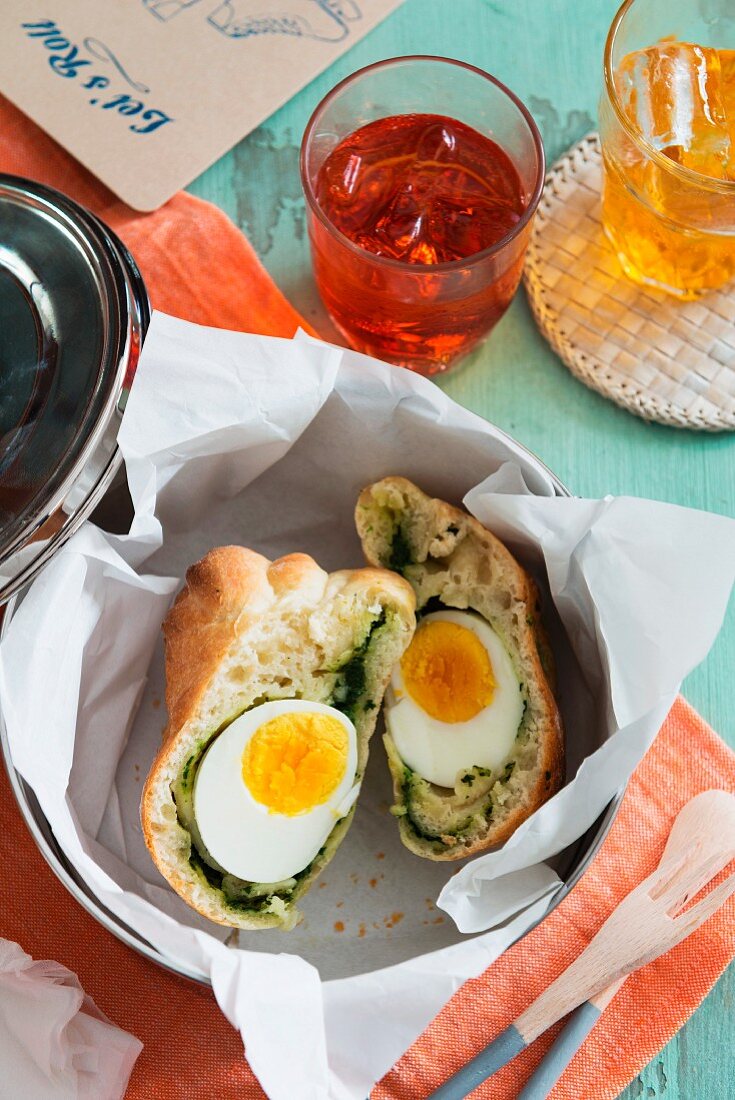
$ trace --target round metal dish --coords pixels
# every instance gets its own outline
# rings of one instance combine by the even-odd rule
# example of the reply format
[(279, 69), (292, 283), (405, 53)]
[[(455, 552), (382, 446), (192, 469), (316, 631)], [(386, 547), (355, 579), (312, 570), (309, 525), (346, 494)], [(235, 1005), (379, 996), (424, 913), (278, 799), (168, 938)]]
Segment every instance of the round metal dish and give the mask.
[(117, 237), (94, 216), (57, 191), (17, 177), (0, 175), (0, 604), (29, 582), (97, 505), (120, 465), (116, 434), (151, 312), (145, 288), (135, 262)]
[[(166, 969), (205, 985), (211, 984), (206, 973), (169, 960), (147, 941), (103, 906), (68, 860), (58, 844), (33, 792), (15, 769), (11, 760), (4, 718), (0, 711), (0, 753), (4, 760), (13, 792), (22, 815), (41, 853), (57, 877), (82, 906), (101, 924), (127, 945)], [(564, 884), (549, 905), (545, 915), (552, 911), (577, 883), (602, 845), (620, 806), (624, 792), (620, 791), (586, 833), (553, 860), (554, 868)], [(530, 460), (550, 477), (559, 496), (571, 496), (570, 492), (536, 456), (524, 448)], [(95, 517), (119, 530), (120, 511), (123, 506), (107, 508), (108, 515)], [(0, 640), (4, 637), (18, 601), (17, 597), (9, 602), (0, 629)], [(112, 503), (113, 493), (104, 504)]]

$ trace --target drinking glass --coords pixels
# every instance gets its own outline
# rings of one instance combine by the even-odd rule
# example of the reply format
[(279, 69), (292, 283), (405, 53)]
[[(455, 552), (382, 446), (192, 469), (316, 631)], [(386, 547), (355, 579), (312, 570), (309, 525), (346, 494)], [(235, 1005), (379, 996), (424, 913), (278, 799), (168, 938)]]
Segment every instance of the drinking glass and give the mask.
[[(465, 63), (441, 57), (411, 56), (388, 59), (360, 70), (337, 85), (319, 104), (306, 127), (301, 149), (301, 170), (315, 279), (326, 308), (341, 333), (353, 348), (429, 375), (448, 370), (486, 336), (506, 310), (518, 286), (533, 217), (544, 185), (544, 154), (540, 134), (528, 110), (513, 93), (491, 75)], [(357, 245), (335, 226), (317, 201), (316, 184), (319, 169), (332, 151), (346, 136), (376, 119), (427, 113), (456, 119), (493, 140), (508, 155), (520, 178), (524, 207), (518, 222), (497, 243), (463, 259), (431, 264), (411, 263), (376, 254)]]
[[(722, 286), (735, 276), (735, 52), (721, 55), (731, 64), (732, 95), (729, 136), (708, 99), (715, 91), (700, 67), (688, 79), (685, 63), (679, 70), (679, 79), (661, 85), (665, 74), (659, 65), (632, 69), (629, 54), (661, 44), (686, 56), (685, 42), (724, 51), (735, 51), (735, 0), (626, 0), (616, 15), (608, 35), (604, 58), (604, 88), (600, 109), (600, 135), (604, 161), (603, 225), (627, 276), (688, 300), (709, 289)], [(729, 180), (709, 173), (713, 163), (720, 172), (727, 142), (731, 143)], [(650, 131), (645, 135), (630, 119), (631, 103)], [(689, 153), (682, 129), (694, 135)], [(646, 99), (650, 87), (657, 99)], [(711, 150), (716, 161), (704, 159)], [(670, 116), (671, 134), (665, 128)], [(707, 172), (691, 166), (709, 167)]]

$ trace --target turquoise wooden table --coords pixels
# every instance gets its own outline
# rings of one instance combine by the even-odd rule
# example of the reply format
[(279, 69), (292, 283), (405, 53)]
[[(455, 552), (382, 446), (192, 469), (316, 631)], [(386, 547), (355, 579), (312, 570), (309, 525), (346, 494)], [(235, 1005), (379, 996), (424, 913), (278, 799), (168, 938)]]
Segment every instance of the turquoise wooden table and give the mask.
[[(312, 109), (337, 81), (365, 64), (399, 54), (421, 53), (451, 56), (481, 66), (509, 85), (530, 107), (542, 131), (549, 162), (595, 125), (604, 37), (618, 4), (613, 0), (408, 0), (399, 10), (195, 182), (190, 190), (222, 207), (249, 237), (272, 276), (297, 308), (324, 336), (331, 336), (311, 278), (298, 169), (298, 143)], [(537, 453), (577, 495), (632, 494), (733, 515), (735, 511), (735, 436), (710, 436), (650, 425), (613, 406), (575, 381), (537, 333), (522, 291), (485, 346), (459, 372), (440, 383), (454, 399), (499, 425)], [(735, 1100), (735, 1038), (733, 1026), (735, 967), (730, 968), (692, 1019), (623, 1094), (624, 1099), (663, 1097), (669, 1100)], [(734, 748), (733, 671), (735, 664), (735, 615), (732, 606), (718, 641), (704, 664), (689, 676), (683, 688), (688, 699)]]

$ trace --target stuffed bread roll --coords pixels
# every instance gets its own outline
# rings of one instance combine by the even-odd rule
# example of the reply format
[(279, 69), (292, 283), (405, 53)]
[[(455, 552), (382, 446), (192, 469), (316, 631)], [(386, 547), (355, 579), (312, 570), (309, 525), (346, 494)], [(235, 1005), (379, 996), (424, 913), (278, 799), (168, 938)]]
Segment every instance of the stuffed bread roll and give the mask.
[(416, 594), (418, 626), (412, 642), (395, 670), (385, 698), (386, 747), (394, 788), (394, 808), (403, 842), (414, 853), (435, 860), (459, 859), (504, 842), (523, 821), (559, 788), (563, 780), (563, 740), (561, 719), (553, 692), (554, 676), (552, 655), (540, 619), (539, 595), (534, 582), (497, 538), (466, 512), (429, 497), (403, 477), (388, 477), (363, 490), (356, 507), (356, 524), (368, 562), (397, 571), (410, 582)]
[(306, 554), (293, 554), (273, 562), (248, 549), (230, 545), (213, 550), (187, 571), (186, 584), (164, 622), (168, 725), (143, 791), (141, 814), (146, 843), (160, 872), (188, 904), (214, 922), (244, 929), (291, 928), (301, 919), (296, 903), (331, 858), (349, 828), (385, 686), (413, 633), (415, 600), (409, 583), (381, 568), (326, 573)]

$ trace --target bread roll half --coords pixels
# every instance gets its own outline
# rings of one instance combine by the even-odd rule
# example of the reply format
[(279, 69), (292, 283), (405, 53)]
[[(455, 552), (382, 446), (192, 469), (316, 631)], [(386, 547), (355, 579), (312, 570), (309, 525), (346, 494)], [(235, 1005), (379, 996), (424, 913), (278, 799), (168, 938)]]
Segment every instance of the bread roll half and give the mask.
[(298, 698), (330, 704), (349, 716), (357, 730), (357, 779), (364, 773), (370, 740), (391, 670), (410, 641), (414, 627), (414, 596), (409, 583), (388, 571), (370, 568), (326, 574), (307, 554), (293, 554), (273, 562), (248, 549), (230, 545), (213, 550), (187, 571), (186, 584), (164, 622), (168, 724), (143, 791), (141, 813), (145, 840), (159, 870), (181, 897), (200, 913), (218, 923), (244, 929), (271, 927), (290, 929), (301, 919), (295, 904), (336, 851), (350, 824), (355, 809), (336, 823), (320, 853), (302, 872), (285, 882), (250, 883), (217, 870), (196, 836), (192, 790), (197, 767), (206, 747), (232, 720), (263, 701)]
[(510, 758), (498, 773), (475, 767), (458, 775), (454, 789), (436, 786), (412, 771), (403, 761), (389, 732), (384, 738), (394, 785), (395, 812), (403, 842), (414, 853), (433, 860), (452, 860), (470, 855), (504, 842), (520, 824), (561, 786), (563, 779), (563, 728), (553, 691), (554, 676), (553, 659), (540, 618), (539, 594), (535, 584), (504, 545), (468, 513), (428, 496), (405, 478), (388, 477), (363, 490), (356, 507), (356, 524), (368, 562), (400, 572), (411, 584), (417, 597), (417, 613), (446, 608), (475, 610), (497, 632), (510, 658), (526, 705)]

